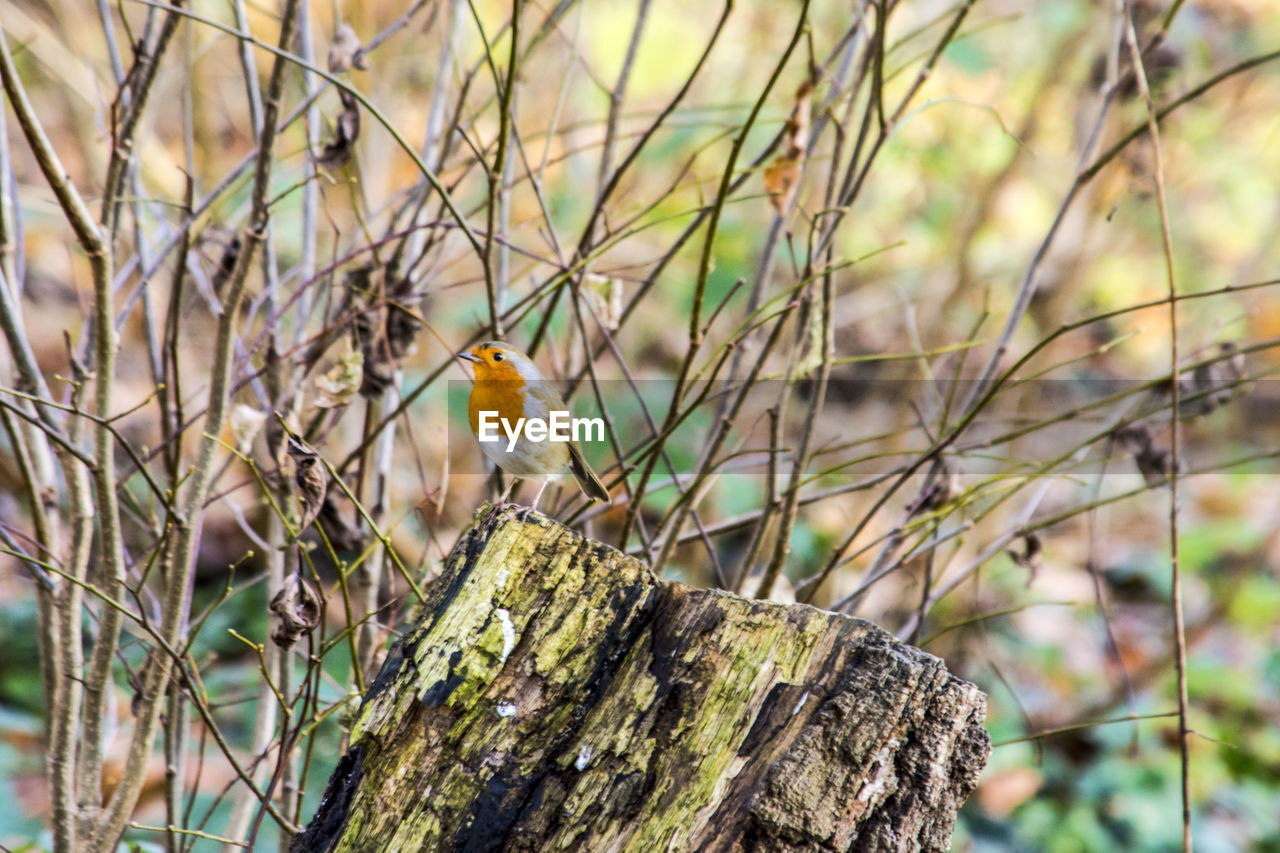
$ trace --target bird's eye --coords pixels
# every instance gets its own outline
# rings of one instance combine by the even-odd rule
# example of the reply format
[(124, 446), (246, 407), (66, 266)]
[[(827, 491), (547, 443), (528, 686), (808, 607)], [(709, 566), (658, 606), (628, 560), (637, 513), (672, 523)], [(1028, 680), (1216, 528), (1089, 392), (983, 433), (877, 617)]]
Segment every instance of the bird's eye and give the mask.
[(493, 356), (493, 361), (498, 362), (502, 361), (504, 357), (501, 352), (495, 352)]

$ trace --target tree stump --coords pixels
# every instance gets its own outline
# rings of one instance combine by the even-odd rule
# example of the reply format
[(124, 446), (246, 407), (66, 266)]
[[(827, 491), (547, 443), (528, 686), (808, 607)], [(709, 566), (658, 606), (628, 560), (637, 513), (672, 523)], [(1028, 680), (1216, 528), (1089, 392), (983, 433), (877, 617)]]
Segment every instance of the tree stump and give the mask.
[(985, 697), (976, 687), (949, 674), (940, 660), (902, 643), (870, 623), (804, 606), (751, 600), (656, 579), (645, 564), (547, 519), (485, 505), (448, 559), (413, 629), (391, 648), (356, 717), (349, 751), (339, 760), (315, 817), (290, 848), (295, 851), (828, 851), (949, 850), (956, 810), (975, 786), (991, 747), (984, 727)]

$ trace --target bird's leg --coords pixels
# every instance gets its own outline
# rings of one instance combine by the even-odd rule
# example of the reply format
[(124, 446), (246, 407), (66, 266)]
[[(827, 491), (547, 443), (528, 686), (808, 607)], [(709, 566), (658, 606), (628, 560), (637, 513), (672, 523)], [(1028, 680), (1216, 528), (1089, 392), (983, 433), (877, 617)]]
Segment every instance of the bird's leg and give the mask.
[(547, 489), (548, 481), (543, 481), (537, 491), (531, 506), (527, 508), (521, 515), (521, 521), (527, 521), (530, 513), (536, 513), (538, 503), (544, 491)]
[(499, 513), (507, 504), (508, 499), (515, 485), (517, 478), (511, 477), (490, 513), (487, 524), (487, 529), (490, 533), (496, 521)]
[(513, 490), (518, 478), (514, 477), (511, 477), (502, 493), (498, 499), (496, 507), (501, 508), (507, 505), (510, 496)]

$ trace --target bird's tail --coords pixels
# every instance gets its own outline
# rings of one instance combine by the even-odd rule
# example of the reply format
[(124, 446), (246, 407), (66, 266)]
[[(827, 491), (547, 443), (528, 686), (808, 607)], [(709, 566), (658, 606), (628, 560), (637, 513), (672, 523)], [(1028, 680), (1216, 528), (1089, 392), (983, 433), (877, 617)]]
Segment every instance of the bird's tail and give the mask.
[(593, 472), (577, 444), (569, 443), (570, 457), (570, 468), (575, 478), (582, 489), (589, 497), (606, 503), (610, 502), (610, 497), (608, 491), (597, 475)]

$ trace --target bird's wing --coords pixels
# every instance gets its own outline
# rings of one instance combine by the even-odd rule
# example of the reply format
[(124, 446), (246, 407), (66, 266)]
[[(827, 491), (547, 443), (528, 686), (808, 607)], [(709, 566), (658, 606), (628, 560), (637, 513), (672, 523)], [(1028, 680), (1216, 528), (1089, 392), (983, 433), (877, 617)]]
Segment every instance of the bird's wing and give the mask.
[(602, 482), (590, 467), (577, 444), (570, 441), (568, 445), (570, 457), (570, 469), (582, 489), (589, 497), (607, 504), (610, 500), (609, 492)]
[[(590, 467), (580, 449), (574, 441), (566, 442), (569, 453), (569, 467), (575, 478), (585, 493), (591, 498), (608, 503), (610, 499), (608, 491), (598, 477)], [(538, 383), (526, 387), (525, 411), (526, 417), (538, 417), (549, 419), (551, 411), (568, 411), (568, 408), (557, 392), (546, 384)]]
[(525, 389), (524, 412), (525, 417), (531, 418), (536, 417), (549, 421), (551, 411), (568, 411), (568, 408), (558, 393), (554, 389), (540, 382), (527, 385)]

